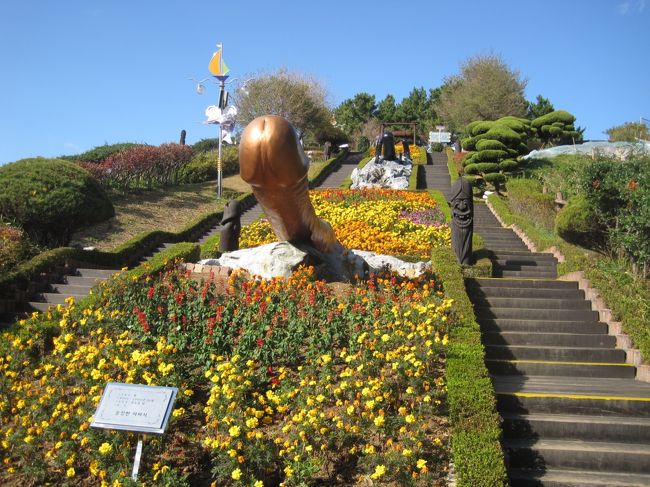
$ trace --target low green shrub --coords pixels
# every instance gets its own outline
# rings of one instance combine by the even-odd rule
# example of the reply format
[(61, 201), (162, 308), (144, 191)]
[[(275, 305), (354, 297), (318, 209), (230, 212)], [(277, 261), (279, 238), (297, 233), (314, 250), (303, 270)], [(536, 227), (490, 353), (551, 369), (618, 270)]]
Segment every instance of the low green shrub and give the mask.
[(458, 158), (457, 160), (456, 153), (450, 148), (446, 148), (447, 160), (447, 165), (450, 176), (451, 183), (452, 187), (453, 185), (459, 177), (459, 170), (463, 167)]
[(481, 331), (474, 315), (473, 307), (466, 293), (463, 276), (452, 250), (448, 247), (439, 247), (432, 251), (432, 269), (442, 282), (446, 297), (453, 300), (453, 324), (450, 328), (450, 340), (447, 353), (446, 372), (448, 391), (449, 417), (452, 428), (452, 453), (458, 487), (490, 486), (507, 486), (507, 478), (503, 452), (500, 445), (501, 428), (499, 415), (496, 411), (494, 392), (490, 378), (484, 362), (484, 350), (481, 340)]
[[(199, 141), (192, 145), (192, 149), (195, 153), (204, 152), (208, 152), (218, 150), (219, 143), (217, 138), (206, 138)], [(223, 148), (223, 143), (222, 146)]]
[(80, 228), (105, 220), (115, 215), (114, 208), (107, 195), (94, 177), (74, 163), (58, 159), (33, 158), (19, 161), (0, 167), (0, 218), (14, 222), (22, 228), (36, 244), (52, 247), (68, 244), (71, 233)]
[(568, 201), (567, 205), (558, 212), (555, 222), (555, 231), (562, 238), (568, 242), (584, 247), (593, 249), (602, 248), (606, 240), (603, 227), (599, 223), (598, 219), (593, 209), (584, 196), (577, 196)]
[[(183, 184), (200, 182), (217, 179), (218, 176), (217, 165), (218, 152), (214, 151), (202, 151), (194, 154), (190, 162), (179, 171), (179, 183)], [(222, 174), (226, 176), (239, 173), (239, 155), (237, 146), (222, 146)]]
[(439, 142), (435, 142), (431, 144), (430, 148), (431, 152), (442, 152), (444, 148), (443, 144)]
[(170, 265), (180, 261), (189, 262), (197, 262), (200, 258), (201, 252), (201, 248), (199, 244), (191, 242), (180, 242), (162, 251), (157, 253), (148, 261), (128, 271), (127, 275), (129, 280), (135, 280), (148, 275), (154, 275), (162, 271)]
[(508, 194), (508, 205), (511, 210), (517, 214), (528, 215), (533, 223), (551, 232), (555, 226), (556, 214), (554, 199), (552, 195), (543, 193), (542, 184), (536, 180), (517, 178), (512, 178), (507, 181), (506, 185)]

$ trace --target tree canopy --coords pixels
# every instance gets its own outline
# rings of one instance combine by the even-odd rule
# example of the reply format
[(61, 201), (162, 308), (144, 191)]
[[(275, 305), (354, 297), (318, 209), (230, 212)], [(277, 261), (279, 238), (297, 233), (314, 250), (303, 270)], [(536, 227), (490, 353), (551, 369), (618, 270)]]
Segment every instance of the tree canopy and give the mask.
[(650, 140), (650, 132), (647, 125), (639, 122), (628, 122), (621, 125), (612, 127), (605, 131), (608, 136), (610, 142), (625, 141), (634, 142), (640, 139), (645, 140)]
[(238, 109), (238, 122), (245, 126), (258, 116), (269, 115), (276, 115), (284, 117), (291, 122), (302, 135), (306, 132), (312, 133), (330, 124), (331, 112), (326, 102), (327, 92), (325, 88), (318, 80), (302, 74), (290, 72), (283, 68), (274, 72), (257, 75), (247, 82), (244, 89), (237, 90), (234, 95), (236, 105)]
[(521, 78), (519, 72), (510, 68), (501, 57), (494, 55), (481, 55), (470, 58), (461, 65), (460, 74), (447, 78), (441, 89), (440, 96), (435, 108), (445, 122), (454, 130), (460, 130), (472, 121), (481, 120), (496, 120), (505, 116), (525, 117), (526, 113), (526, 101), (524, 97), (524, 91), (527, 81)]
[(353, 98), (347, 99), (340, 104), (334, 111), (334, 115), (336, 120), (336, 125), (349, 134), (358, 133), (366, 122), (371, 118), (375, 116), (377, 107), (375, 96), (365, 92), (361, 92), (356, 94)]
[(555, 111), (553, 104), (546, 98), (541, 95), (537, 95), (535, 102), (526, 101), (526, 107), (527, 111), (526, 118), (532, 120), (552, 112)]

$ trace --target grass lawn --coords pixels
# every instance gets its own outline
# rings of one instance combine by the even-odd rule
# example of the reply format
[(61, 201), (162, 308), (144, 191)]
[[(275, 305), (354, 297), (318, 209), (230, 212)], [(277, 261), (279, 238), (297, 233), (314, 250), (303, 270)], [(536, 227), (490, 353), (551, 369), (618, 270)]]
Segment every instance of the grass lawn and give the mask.
[(93, 246), (99, 249), (109, 251), (124, 243), (145, 231), (154, 230), (161, 230), (175, 232), (182, 230), (190, 222), (206, 213), (222, 209), (228, 198), (234, 196), (232, 190), (239, 192), (250, 191), (244, 187), (234, 188), (224, 180), (224, 199), (220, 200), (216, 199), (216, 181), (210, 181), (130, 194), (112, 194), (111, 199), (115, 208), (116, 216), (107, 221), (84, 229), (74, 234), (72, 239), (73, 243), (79, 243), (85, 246)]

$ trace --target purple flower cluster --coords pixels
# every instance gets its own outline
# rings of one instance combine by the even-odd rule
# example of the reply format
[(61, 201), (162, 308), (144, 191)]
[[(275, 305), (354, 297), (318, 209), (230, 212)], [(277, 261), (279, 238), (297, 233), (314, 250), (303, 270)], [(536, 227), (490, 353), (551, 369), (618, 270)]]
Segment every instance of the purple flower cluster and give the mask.
[(417, 224), (439, 227), (445, 223), (445, 215), (437, 208), (430, 208), (432, 209), (420, 210), (405, 210), (400, 213), (400, 217), (411, 221)]

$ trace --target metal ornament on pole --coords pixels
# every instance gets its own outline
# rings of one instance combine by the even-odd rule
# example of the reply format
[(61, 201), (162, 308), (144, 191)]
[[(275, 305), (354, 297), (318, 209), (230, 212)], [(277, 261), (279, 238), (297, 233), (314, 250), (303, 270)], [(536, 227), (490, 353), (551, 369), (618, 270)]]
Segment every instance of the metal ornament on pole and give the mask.
[[(209, 64), (209, 69), (215, 78), (219, 80), (220, 89), (218, 106), (221, 111), (225, 110), (228, 102), (228, 93), (225, 89), (225, 82), (228, 76), (229, 69), (223, 60), (223, 44), (217, 44), (218, 49), (213, 55)], [(217, 161), (217, 171), (218, 175), (217, 182), (217, 195), (220, 199), (222, 195), (222, 160), (221, 156), (222, 152), (222, 124), (219, 122), (218, 158)]]

